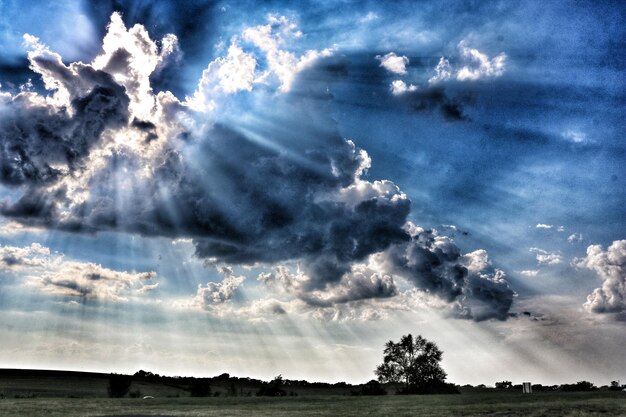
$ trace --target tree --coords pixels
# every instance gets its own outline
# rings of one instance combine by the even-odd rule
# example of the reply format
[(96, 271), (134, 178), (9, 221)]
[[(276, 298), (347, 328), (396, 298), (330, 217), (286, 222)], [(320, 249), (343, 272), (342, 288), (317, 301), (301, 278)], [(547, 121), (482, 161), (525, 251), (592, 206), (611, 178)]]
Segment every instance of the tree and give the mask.
[(256, 395), (259, 396), (272, 396), (276, 397), (278, 396), (282, 397), (287, 395), (287, 392), (282, 388), (284, 385), (284, 380), (281, 375), (277, 375), (272, 381), (268, 383), (264, 383), (259, 390)]
[(411, 334), (402, 337), (397, 344), (390, 340), (385, 346), (383, 364), (379, 365), (375, 371), (380, 383), (400, 383), (404, 385), (403, 393), (418, 393), (435, 392), (447, 386), (445, 382), (446, 374), (439, 364), (442, 358), (442, 351), (432, 342), (425, 339), (419, 335), (414, 338)]
[(512, 382), (510, 381), (502, 381), (500, 382), (496, 382), (495, 384), (495, 388), (504, 389), (508, 389), (512, 388)]
[(132, 381), (132, 377), (127, 375), (111, 374), (109, 378), (108, 386), (107, 388), (109, 396), (115, 398), (120, 398), (125, 396), (129, 392)]
[(203, 378), (196, 378), (193, 382), (190, 388), (190, 397), (206, 397), (211, 395), (211, 388), (207, 380)]

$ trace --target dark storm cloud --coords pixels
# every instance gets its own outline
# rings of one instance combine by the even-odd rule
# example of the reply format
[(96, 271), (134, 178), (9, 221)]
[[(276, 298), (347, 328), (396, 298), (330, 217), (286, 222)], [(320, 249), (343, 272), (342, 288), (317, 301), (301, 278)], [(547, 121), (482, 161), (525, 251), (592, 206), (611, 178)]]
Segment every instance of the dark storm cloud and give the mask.
[(505, 320), (513, 301), (514, 293), (504, 278), (504, 274), (500, 270), (490, 275), (480, 270), (472, 270), (467, 265), (469, 255), (463, 256), (458, 246), (450, 239), (430, 230), (419, 229), (411, 233), (411, 241), (403, 245), (394, 245), (381, 256), (388, 270), (404, 277), (413, 283), (415, 287), (437, 296), (446, 301), (458, 303), (458, 309), (454, 312), (460, 317), (481, 320), (493, 318)]
[(452, 98), (447, 96), (443, 88), (439, 87), (428, 87), (412, 93), (408, 93), (406, 99), (413, 110), (417, 112), (438, 110), (446, 121), (461, 121), (470, 119), (464, 114), (463, 107), (463, 102), (467, 102), (471, 101), (468, 97), (462, 98)]
[[(128, 118), (128, 99), (123, 88), (112, 81), (111, 75), (86, 69), (79, 71), (78, 77), (88, 79), (92, 87), (85, 95), (74, 98), (71, 103), (73, 112), (71, 116), (64, 112), (56, 112), (46, 105), (32, 105), (25, 96), (18, 96), (10, 102), (0, 116), (0, 182), (6, 185), (25, 185), (52, 183), (60, 177), (71, 173), (89, 153), (90, 149), (99, 141), (105, 128), (123, 126)], [(75, 81), (68, 77), (67, 82), (71, 83)]]

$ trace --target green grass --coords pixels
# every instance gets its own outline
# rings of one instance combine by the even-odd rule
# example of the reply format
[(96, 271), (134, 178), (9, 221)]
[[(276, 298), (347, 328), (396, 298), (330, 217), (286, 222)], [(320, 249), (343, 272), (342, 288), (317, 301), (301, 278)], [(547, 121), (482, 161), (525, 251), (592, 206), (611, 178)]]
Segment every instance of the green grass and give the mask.
[(380, 397), (322, 396), (310, 396), (275, 398), (243, 397), (193, 398), (186, 397), (174, 398), (157, 398), (152, 400), (95, 398), (91, 399), (69, 398), (36, 398), (20, 399), (10, 398), (0, 399), (0, 416), (50, 417), (97, 416), (217, 416), (227, 417), (260, 416), (284, 417), (299, 416), (391, 416), (395, 417), (410, 416), (618, 416), (626, 416), (626, 393), (609, 391), (584, 393), (541, 392), (526, 396), (516, 392), (493, 391), (489, 392), (466, 392), (460, 395), (399, 396), (391, 395)]

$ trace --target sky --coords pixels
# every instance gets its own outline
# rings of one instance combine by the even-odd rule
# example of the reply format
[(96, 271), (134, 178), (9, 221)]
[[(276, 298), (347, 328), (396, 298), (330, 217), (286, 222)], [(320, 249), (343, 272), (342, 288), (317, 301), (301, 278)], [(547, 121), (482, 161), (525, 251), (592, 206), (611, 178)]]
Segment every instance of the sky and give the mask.
[(30, 1), (0, 0), (0, 367), (60, 369), (134, 373), (140, 369), (167, 375), (213, 376), (225, 372), (239, 376), (361, 383), (372, 379), (386, 342), (410, 333), (432, 339), (444, 352), (442, 365), (452, 383), (493, 385), (498, 380), (554, 384), (588, 380), (600, 385), (626, 378), (626, 199), (625, 84), (626, 8), (622, 2), (596, 1), (299, 1), (187, 1)]

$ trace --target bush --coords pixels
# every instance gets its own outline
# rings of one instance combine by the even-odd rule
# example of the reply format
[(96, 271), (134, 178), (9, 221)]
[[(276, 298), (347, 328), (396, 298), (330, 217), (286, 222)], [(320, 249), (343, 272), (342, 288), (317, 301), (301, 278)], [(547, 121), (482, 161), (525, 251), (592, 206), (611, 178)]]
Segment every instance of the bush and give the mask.
[(132, 391), (129, 393), (129, 397), (131, 398), (139, 398), (143, 396), (141, 391), (138, 389), (134, 391)]
[(129, 391), (132, 381), (132, 377), (127, 375), (111, 374), (109, 380), (107, 389), (109, 397), (116, 398), (120, 398), (125, 396)]

